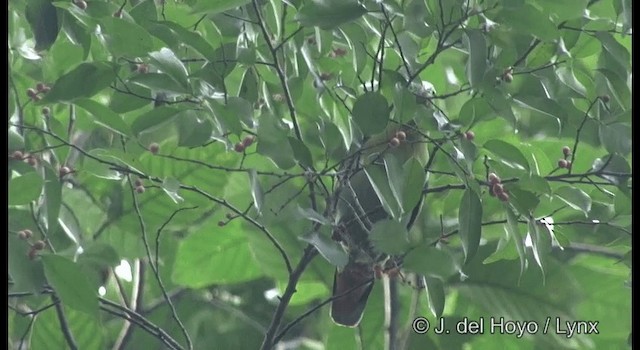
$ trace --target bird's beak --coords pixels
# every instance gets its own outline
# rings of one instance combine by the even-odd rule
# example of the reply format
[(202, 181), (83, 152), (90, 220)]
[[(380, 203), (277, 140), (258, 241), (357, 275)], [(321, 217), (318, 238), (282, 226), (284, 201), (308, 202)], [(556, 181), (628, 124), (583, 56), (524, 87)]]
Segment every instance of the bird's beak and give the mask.
[(337, 271), (334, 275), (333, 296), (337, 298), (332, 301), (330, 316), (336, 324), (349, 327), (356, 327), (362, 319), (363, 313), (370, 293), (373, 287), (374, 279), (374, 275), (372, 270), (369, 266), (350, 262), (341, 272)]

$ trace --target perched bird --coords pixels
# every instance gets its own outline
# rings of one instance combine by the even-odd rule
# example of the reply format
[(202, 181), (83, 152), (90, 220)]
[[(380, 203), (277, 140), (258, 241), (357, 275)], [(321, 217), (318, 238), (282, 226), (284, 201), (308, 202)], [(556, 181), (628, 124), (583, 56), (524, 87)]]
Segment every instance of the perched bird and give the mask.
[[(383, 133), (373, 136), (366, 141), (359, 150), (352, 153), (353, 157), (343, 165), (342, 171), (343, 175), (336, 189), (336, 215), (337, 223), (333, 235), (334, 239), (340, 242), (350, 258), (344, 268), (335, 270), (333, 292), (334, 299), (331, 306), (330, 315), (335, 323), (343, 326), (354, 327), (361, 321), (369, 295), (373, 287), (375, 278), (374, 267), (389, 259), (387, 255), (377, 251), (372, 245), (368, 237), (371, 226), (378, 221), (391, 217), (386, 211), (366, 171), (384, 170), (383, 158), (393, 157), (401, 165), (414, 156), (424, 166), (428, 156), (426, 144), (420, 134), (413, 127), (394, 124), (387, 128)], [(410, 227), (420, 211), (422, 200), (413, 208), (409, 208), (403, 213), (401, 222)]]

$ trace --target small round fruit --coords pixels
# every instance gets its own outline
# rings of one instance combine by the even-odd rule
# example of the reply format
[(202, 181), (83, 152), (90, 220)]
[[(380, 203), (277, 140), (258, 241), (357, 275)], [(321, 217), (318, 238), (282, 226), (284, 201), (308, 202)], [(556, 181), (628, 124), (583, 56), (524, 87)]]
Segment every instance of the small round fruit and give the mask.
[(44, 249), (46, 245), (44, 241), (40, 240), (39, 240), (35, 242), (34, 242), (32, 246), (34, 250), (40, 250)]
[(511, 83), (513, 80), (513, 75), (510, 73), (508, 73), (503, 75), (503, 80), (508, 83)]
[(505, 191), (503, 185), (499, 183), (497, 183), (492, 186), (493, 193), (494, 192), (497, 196), (501, 196), (499, 195), (506, 192)]
[(239, 142), (234, 145), (234, 150), (239, 153), (243, 153), (245, 149), (245, 147), (242, 142)]
[(395, 135), (396, 138), (400, 141), (405, 141), (407, 136), (406, 137), (406, 133), (403, 131), (397, 131)]
[(568, 168), (569, 161), (568, 163), (568, 161), (564, 159), (562, 159), (558, 160), (558, 164), (557, 162), (559, 168)]
[(80, 8), (80, 9), (85, 10), (87, 7), (87, 3), (83, 0), (77, 0), (73, 2), (76, 3), (74, 4)]
[(330, 73), (329, 73), (323, 72), (325, 73), (321, 73), (319, 77), (322, 81), (327, 81), (331, 79), (332, 79), (333, 75)]
[(501, 192), (503, 193), (497, 194), (497, 196), (501, 201), (505, 202), (509, 201), (509, 195), (505, 192)]
[(143, 186), (137, 186), (136, 185), (135, 190), (138, 194), (141, 194), (145, 192), (145, 187)]
[(566, 168), (569, 169), (570, 169), (572, 165), (571, 161), (567, 161), (567, 165)]
[(28, 256), (30, 260), (34, 260), (37, 255), (38, 250), (36, 250), (32, 248), (30, 250), (29, 248)]
[(396, 137), (392, 137), (389, 142), (389, 146), (394, 147), (396, 147), (400, 145), (400, 140)]
[(46, 107), (43, 107), (41, 111), (44, 116), (49, 116), (51, 112), (50, 108), (45, 106)]
[(158, 153), (159, 149), (159, 144), (154, 142), (149, 145), (149, 151), (154, 155)]
[(20, 239), (26, 240), (32, 237), (33, 234), (31, 230), (29, 229), (25, 229), (18, 232), (18, 235)]
[(37, 96), (37, 92), (36, 90), (32, 88), (28, 88), (27, 91), (27, 95), (31, 98), (35, 98)]
[(45, 85), (43, 89), (42, 90), (43, 93), (48, 93), (51, 89), (50, 87)]
[(31, 166), (35, 166), (39, 163), (38, 162), (36, 158), (32, 156), (27, 159), (27, 163)]
[(117, 11), (113, 14), (113, 17), (118, 18), (122, 18), (122, 11), (119, 10)]
[(136, 71), (141, 74), (145, 74), (148, 73), (148, 65), (146, 64), (138, 64), (136, 67)]
[(253, 144), (255, 140), (255, 136), (250, 135), (252, 136), (246, 136), (242, 141), (242, 145), (243, 145), (245, 149), (249, 147)]
[(610, 100), (610, 96), (605, 94), (606, 95), (601, 95), (600, 98), (604, 103), (608, 103)]
[(69, 167), (65, 166), (64, 166), (59, 169), (59, 173), (60, 177), (63, 177), (68, 174), (71, 173), (71, 169)]
[(496, 174), (492, 172), (493, 173), (489, 173), (488, 176), (489, 183), (493, 185), (501, 182), (501, 179)]
[(46, 88), (46, 84), (45, 84), (41, 82), (38, 82), (36, 86), (36, 90), (39, 92), (44, 92), (45, 88)]
[(24, 159), (24, 155), (22, 151), (17, 150), (12, 153), (11, 158), (12, 158), (16, 160), (22, 160)]
[(474, 140), (475, 136), (475, 133), (472, 131), (468, 131), (466, 132), (465, 132), (464, 136), (466, 140), (470, 141)]
[(567, 146), (564, 146), (562, 149), (562, 154), (563, 152), (564, 156), (569, 156), (571, 153), (571, 148)]
[(143, 184), (142, 180), (138, 178), (138, 180), (137, 178), (134, 182), (134, 186), (137, 187), (143, 186)]
[(221, 221), (218, 222), (218, 226), (221, 227), (225, 226), (226, 224), (225, 222), (221, 220)]

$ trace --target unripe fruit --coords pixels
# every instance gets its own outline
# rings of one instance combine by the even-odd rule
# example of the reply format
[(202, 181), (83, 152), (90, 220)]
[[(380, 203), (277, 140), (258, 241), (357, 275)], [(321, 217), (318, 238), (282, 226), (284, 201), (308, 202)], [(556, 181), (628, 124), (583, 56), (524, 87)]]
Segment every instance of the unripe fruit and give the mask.
[(558, 160), (558, 164), (557, 162), (559, 168), (568, 168), (569, 161), (568, 163), (568, 161), (564, 159), (562, 159)]
[(567, 161), (567, 169), (570, 169), (572, 165), (571, 161)]
[(122, 18), (122, 12), (120, 10), (116, 11), (113, 15), (113, 17), (118, 18)]
[(49, 116), (51, 111), (49, 107), (43, 107), (41, 111), (44, 116)]
[(406, 139), (406, 133), (403, 131), (398, 131), (397, 133), (396, 131), (395, 138), (396, 138), (400, 141), (405, 141)]
[(511, 83), (513, 80), (513, 75), (510, 73), (508, 73), (503, 75), (503, 80), (508, 83)]
[(464, 135), (465, 139), (470, 141), (474, 140), (475, 137), (475, 133), (472, 131), (467, 131)]
[(71, 173), (71, 169), (68, 167), (64, 166), (59, 169), (59, 176), (62, 177), (63, 177), (68, 174)]
[(32, 156), (27, 159), (27, 163), (31, 166), (35, 166), (39, 163), (38, 162), (36, 158)]
[(28, 256), (30, 260), (34, 260), (37, 255), (37, 253), (38, 251), (32, 248), (33, 249), (29, 249)]
[(43, 89), (42, 90), (43, 93), (48, 93), (51, 89), (50, 87), (45, 85)]
[(32, 248), (36, 250), (40, 250), (44, 249), (46, 245), (44, 241), (40, 240), (37, 241), (32, 244)]
[(226, 213), (225, 216), (228, 220), (230, 220), (234, 218), (235, 217), (234, 214), (230, 213)]
[(154, 155), (158, 153), (159, 149), (159, 144), (154, 142), (149, 145), (149, 151)]
[(392, 137), (389, 142), (389, 146), (394, 147), (396, 147), (400, 145), (400, 140), (396, 137)]
[(610, 96), (605, 94), (606, 95), (603, 95), (599, 96), (601, 100), (605, 103), (608, 103), (610, 100)]
[(19, 238), (25, 240), (31, 238), (33, 234), (31, 230), (27, 229), (25, 229), (18, 232), (18, 234)]
[(143, 186), (143, 183), (141, 179), (136, 179), (134, 182), (134, 187), (138, 187)]
[(80, 8), (80, 9), (85, 10), (87, 7), (87, 3), (83, 0), (77, 0), (73, 2), (75, 3), (74, 4)]
[(488, 176), (489, 183), (493, 185), (501, 182), (501, 179), (496, 174), (492, 172), (493, 173), (489, 173)]
[(32, 88), (28, 88), (27, 91), (27, 95), (31, 98), (35, 98), (37, 96), (37, 92), (36, 90)]
[(245, 147), (242, 142), (239, 142), (234, 145), (234, 150), (239, 153), (240, 153), (244, 152), (245, 148)]
[(255, 140), (255, 136), (246, 136), (242, 141), (242, 145), (243, 145), (245, 149), (249, 147), (253, 144)]
[(22, 151), (16, 150), (16, 152), (15, 150), (11, 156), (11, 157), (16, 160), (22, 160), (24, 159), (24, 155)]
[(505, 192), (501, 192), (503, 193), (497, 194), (497, 196), (501, 201), (505, 202), (509, 201), (509, 195)]
[(46, 87), (46, 85), (44, 83), (40, 82), (36, 84), (36, 90), (39, 92), (44, 92), (44, 91)]
[(567, 146), (564, 146), (562, 149), (562, 151), (564, 155), (565, 156), (569, 156), (571, 153), (571, 148)]
[(321, 73), (319, 77), (322, 81), (326, 81), (331, 79), (332, 78), (332, 74), (330, 73)]
[(284, 101), (284, 95), (282, 94), (276, 93), (278, 94), (273, 94), (273, 96), (272, 97), (275, 102), (280, 102)]
[(333, 58), (337, 57), (341, 57), (345, 55), (347, 51), (345, 49), (341, 48), (334, 48), (330, 54), (330, 57), (334, 57)]
[(141, 194), (145, 192), (145, 187), (143, 186), (137, 186), (136, 188), (135, 186), (135, 191), (139, 194)]
[(218, 224), (219, 227), (222, 227), (226, 225), (227, 224), (223, 221), (219, 221)]

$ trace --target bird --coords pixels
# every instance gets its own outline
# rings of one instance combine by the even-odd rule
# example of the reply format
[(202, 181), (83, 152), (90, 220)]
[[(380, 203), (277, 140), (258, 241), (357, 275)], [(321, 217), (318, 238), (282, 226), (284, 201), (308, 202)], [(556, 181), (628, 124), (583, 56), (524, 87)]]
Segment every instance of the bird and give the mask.
[[(368, 237), (372, 225), (379, 221), (391, 217), (384, 207), (364, 169), (374, 167), (384, 170), (383, 158), (394, 157), (401, 165), (414, 156), (424, 166), (428, 157), (427, 148), (423, 136), (413, 125), (401, 125), (394, 122), (381, 133), (370, 137), (343, 163), (342, 176), (337, 185), (335, 211), (336, 223), (332, 237), (342, 245), (348, 255), (348, 263), (342, 268), (335, 268), (330, 316), (334, 323), (347, 327), (356, 327), (362, 319), (367, 302), (374, 285), (376, 267), (393, 265), (399, 263), (399, 257), (391, 257), (375, 250)], [(414, 222), (422, 207), (422, 199), (418, 204), (403, 214), (402, 221), (409, 228)]]

